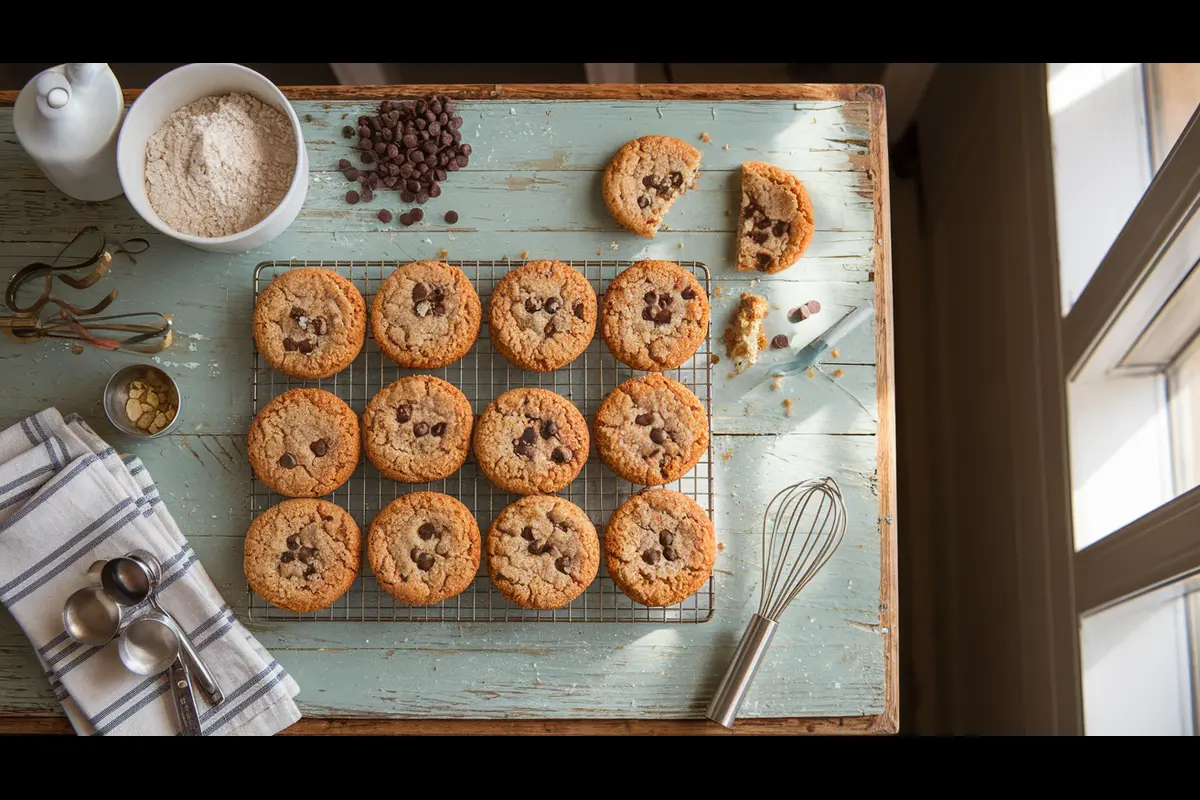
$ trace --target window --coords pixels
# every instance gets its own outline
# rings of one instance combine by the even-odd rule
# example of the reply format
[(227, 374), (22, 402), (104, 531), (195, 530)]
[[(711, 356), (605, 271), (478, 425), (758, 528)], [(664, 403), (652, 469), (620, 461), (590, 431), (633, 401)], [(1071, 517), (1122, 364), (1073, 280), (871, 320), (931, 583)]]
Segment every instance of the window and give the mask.
[[(1085, 679), (1085, 725), (1089, 733), (1198, 733), (1195, 706), (1199, 699), (1200, 587), (1188, 578), (1200, 574), (1200, 160), (1200, 64), (1048, 64), (1047, 98), (1052, 140), (1063, 321), (1062, 344), (1066, 373), (1076, 555), (1075, 572)], [(1137, 710), (1121, 704), (1137, 700)]]

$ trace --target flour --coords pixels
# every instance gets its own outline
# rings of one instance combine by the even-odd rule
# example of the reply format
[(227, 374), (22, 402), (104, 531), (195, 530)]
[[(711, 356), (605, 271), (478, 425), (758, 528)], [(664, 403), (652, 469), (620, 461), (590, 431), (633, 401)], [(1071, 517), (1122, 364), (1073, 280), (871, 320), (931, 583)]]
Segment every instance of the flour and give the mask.
[(297, 166), (296, 141), (289, 119), (283, 112), (243, 92), (203, 98), (172, 113), (146, 143), (146, 189), (150, 205), (168, 226), (185, 234), (207, 237), (224, 237), (254, 226), (278, 206), (289, 188)]

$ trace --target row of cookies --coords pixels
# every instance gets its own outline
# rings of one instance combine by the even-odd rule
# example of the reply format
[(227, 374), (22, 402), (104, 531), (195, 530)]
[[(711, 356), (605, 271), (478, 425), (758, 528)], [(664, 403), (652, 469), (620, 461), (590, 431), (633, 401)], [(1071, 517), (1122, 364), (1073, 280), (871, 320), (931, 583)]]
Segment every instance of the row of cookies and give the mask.
[[(570, 401), (555, 392), (533, 387), (510, 389), (489, 403), (476, 424), (467, 397), (454, 385), (430, 375), (406, 376), (383, 388), (369, 401), (360, 420), (343, 400), (321, 389), (298, 387), (271, 400), (253, 420), (247, 442), (250, 463), (257, 477), (272, 490), (287, 497), (322, 497), (344, 484), (357, 467), (361, 450), (384, 476), (404, 483), (423, 483), (447, 478), (464, 464), (472, 445), (479, 470), (500, 489), (517, 494), (551, 494), (567, 487), (581, 471), (590, 451), (591, 437), (586, 419)], [(597, 410), (593, 425), (600, 459), (621, 477), (639, 485), (656, 486), (677, 480), (695, 467), (708, 445), (707, 415), (697, 396), (681, 384), (656, 372), (625, 381), (608, 394)]]
[[(339, 506), (323, 500), (291, 499), (273, 506), (253, 521), (245, 540), (244, 570), (252, 590), (275, 606), (300, 613), (327, 608), (352, 587), (361, 563), (361, 531), (351, 516)], [(367, 546), (368, 561), (380, 587), (396, 599), (414, 606), (430, 605), (461, 594), (475, 579), (482, 557), (479, 525), (465, 505), (447, 494), (419, 491), (397, 498), (380, 511), (369, 526)], [(529, 609), (555, 609), (569, 604), (596, 579), (601, 551), (596, 530), (582, 509), (559, 496), (526, 496), (502, 509), (487, 533), (488, 574), (497, 590), (511, 602)], [(717, 554), (713, 526), (701, 507), (689, 497), (669, 490), (652, 490), (631, 497), (614, 512), (607, 524), (604, 549), (609, 574), (627, 597), (646, 606), (668, 606), (681, 602), (708, 581)]]
[[(696, 186), (702, 154), (697, 148), (677, 138), (664, 136), (644, 136), (624, 144), (607, 166), (602, 183), (602, 195), (611, 216), (626, 229), (646, 237), (653, 237), (670, 208), (679, 197)], [(747, 162), (742, 165), (737, 268), (743, 271), (778, 272), (793, 265), (808, 247), (814, 232), (814, 215), (812, 202), (802, 182), (794, 175), (776, 166), (761, 162)]]
[[(304, 379), (327, 378), (346, 368), (359, 354), (365, 338), (367, 316), (364, 298), (349, 280), (330, 270), (303, 267), (279, 274), (256, 300), (253, 329), (257, 349), (272, 366), (289, 375)], [(559, 261), (531, 261), (507, 273), (494, 287), (489, 312), (489, 332), (494, 348), (515, 365), (536, 372), (551, 372), (569, 364), (585, 351), (596, 331), (598, 301), (590, 282), (578, 271)], [(638, 370), (657, 371), (677, 368), (693, 356), (707, 334), (710, 312), (708, 296), (694, 275), (671, 261), (644, 260), (623, 271), (607, 288), (599, 314), (601, 334), (615, 358)], [(371, 306), (372, 333), (381, 352), (403, 368), (432, 369), (444, 367), (462, 358), (477, 339), (482, 321), (481, 303), (473, 286), (462, 270), (439, 261), (419, 261), (399, 267), (381, 285)]]

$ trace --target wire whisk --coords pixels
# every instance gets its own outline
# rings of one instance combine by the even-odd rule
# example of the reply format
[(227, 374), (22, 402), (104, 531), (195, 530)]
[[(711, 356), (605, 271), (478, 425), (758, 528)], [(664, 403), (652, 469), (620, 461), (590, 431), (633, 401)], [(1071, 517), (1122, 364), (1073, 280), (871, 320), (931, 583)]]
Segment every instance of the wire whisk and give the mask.
[(845, 503), (840, 488), (831, 476), (805, 481), (785, 488), (770, 501), (763, 516), (762, 539), (763, 554), (760, 603), (706, 712), (706, 718), (731, 728), (777, 628), (779, 619), (789, 605), (830, 559), (845, 537), (847, 522)]

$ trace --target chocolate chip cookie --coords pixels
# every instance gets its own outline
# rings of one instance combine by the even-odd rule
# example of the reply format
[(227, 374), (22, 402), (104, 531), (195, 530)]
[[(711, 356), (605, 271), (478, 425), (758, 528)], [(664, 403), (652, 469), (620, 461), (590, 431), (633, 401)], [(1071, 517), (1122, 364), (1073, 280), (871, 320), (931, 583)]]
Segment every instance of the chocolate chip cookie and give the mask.
[(590, 441), (586, 420), (572, 403), (556, 393), (538, 388), (517, 388), (503, 393), (486, 407), (476, 426), (474, 445), (476, 461), (482, 473), (504, 491), (519, 494), (553, 493), (565, 488), (579, 473), (588, 457)]
[(600, 332), (614, 356), (627, 365), (637, 370), (660, 371), (678, 367), (692, 357), (707, 335), (710, 315), (710, 306), (706, 293), (694, 275), (673, 262), (647, 259), (624, 270), (610, 283), (602, 298), (600, 314)]
[(384, 476), (407, 483), (420, 483), (443, 479), (458, 470), (465, 461), (470, 447), (473, 416), (469, 401), (457, 387), (433, 376), (417, 375), (399, 379), (378, 392), (367, 405), (362, 418), (363, 441), (368, 459)]
[(253, 591), (276, 607), (297, 612), (309, 612), (328, 607), (350, 588), (358, 573), (361, 553), (361, 537), (359, 527), (345, 510), (325, 500), (284, 500), (266, 510), (251, 523), (244, 545), (244, 572)]
[(793, 175), (775, 166), (760, 162), (747, 162), (742, 165), (742, 193), (738, 256), (738, 270), (776, 273), (789, 267), (798, 260), (810, 243), (814, 230), (814, 215), (811, 200), (801, 181)]
[(372, 330), (381, 352), (401, 366), (408, 368), (433, 369), (449, 365), (466, 354), (478, 336), (482, 317), (480, 299), (462, 270), (439, 261), (419, 261), (399, 267), (382, 284), (372, 304)]
[(283, 393), (267, 404), (253, 420), (248, 437), (248, 452), (251, 465), (258, 478), (272, 490), (287, 497), (318, 497), (327, 495), (346, 482), (357, 466), (360, 452), (358, 420), (354, 412), (339, 398), (323, 390), (311, 388), (298, 388)]
[(677, 198), (694, 187), (701, 158), (701, 152), (682, 140), (664, 136), (644, 136), (624, 144), (607, 166), (603, 179), (602, 192), (605, 203), (612, 217), (626, 229), (645, 237), (653, 237), (664, 217)]
[(602, 401), (595, 417), (595, 434), (600, 458), (619, 476), (635, 484), (660, 485), (675, 481), (695, 466), (708, 444), (708, 417), (698, 398), (683, 385), (658, 373), (652, 373), (623, 382)]
[(348, 366), (359, 354), (364, 342), (367, 313), (364, 298), (349, 280), (332, 271), (313, 268), (299, 268), (286, 271), (274, 278), (256, 301), (253, 319), (253, 335), (258, 350), (271, 365), (285, 374), (304, 379), (314, 379), (330, 377)]
[(430, 492), (416, 492), (399, 497), (379, 512), (370, 525), (368, 540), (368, 561), (381, 588), (397, 599), (410, 605), (429, 605), (459, 594), (471, 584), (478, 570), (481, 553), (481, 535), (476, 520), (462, 502), (445, 494)]
[(501, 511), (489, 529), (487, 538), (488, 572), (496, 588), (504, 597), (522, 607), (534, 609), (554, 609), (567, 605), (590, 585), (597, 573), (600, 553), (599, 541), (594, 527), (582, 509), (557, 496), (536, 495), (522, 498)]
[(633, 496), (614, 512), (605, 529), (605, 553), (609, 574), (620, 589), (634, 601), (646, 606), (669, 606), (680, 602), (698, 590), (710, 576), (716, 556), (716, 541), (712, 524), (702, 508), (690, 497), (671, 490), (649, 490)]
[(583, 274), (565, 264), (555, 261), (531, 261), (513, 270), (497, 283), (491, 297), (489, 313), (490, 336), (495, 349), (517, 366), (537, 372), (552, 372), (571, 362), (586, 349), (595, 332), (597, 304), (595, 292)]

